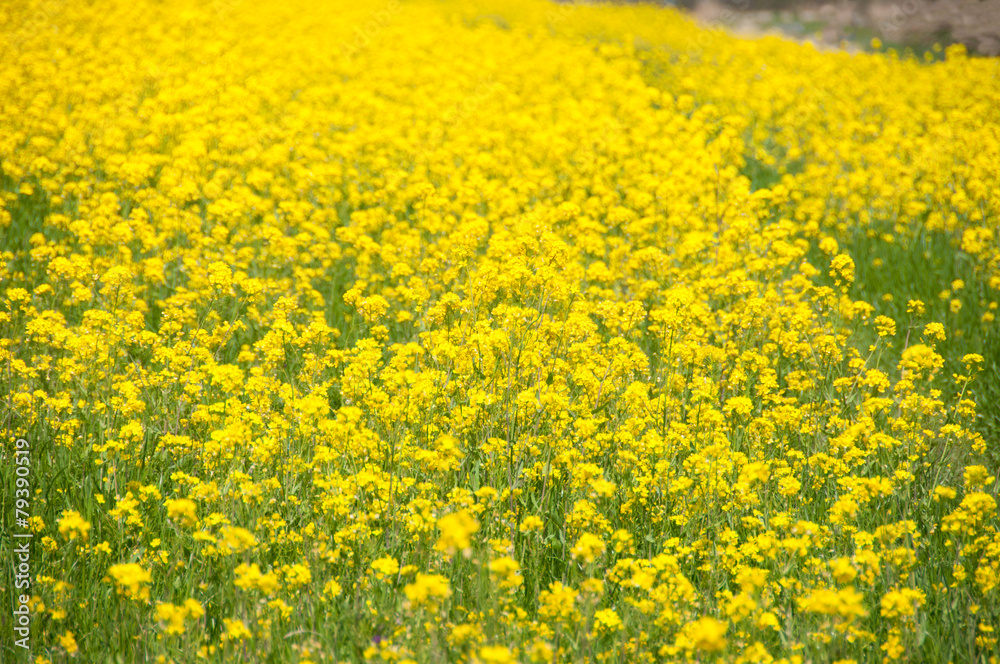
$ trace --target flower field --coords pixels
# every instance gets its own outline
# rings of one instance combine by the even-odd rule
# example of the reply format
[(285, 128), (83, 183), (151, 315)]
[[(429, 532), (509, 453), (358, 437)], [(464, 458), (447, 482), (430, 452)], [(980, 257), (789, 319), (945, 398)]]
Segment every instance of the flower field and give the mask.
[[(996, 497), (1000, 464), (1000, 229), (1000, 63), (951, 47), (922, 54), (825, 52), (777, 38), (739, 40), (656, 6), (577, 6), (530, 0), (359, 3), (13, 0), (0, 8), (0, 382), (2, 543), (0, 659), (6, 662), (841, 662), (997, 662), (1000, 621), (1000, 536)], [(24, 593), (31, 617), (28, 642), (10, 626)], [(29, 574), (19, 575), (16, 548), (30, 541)]]

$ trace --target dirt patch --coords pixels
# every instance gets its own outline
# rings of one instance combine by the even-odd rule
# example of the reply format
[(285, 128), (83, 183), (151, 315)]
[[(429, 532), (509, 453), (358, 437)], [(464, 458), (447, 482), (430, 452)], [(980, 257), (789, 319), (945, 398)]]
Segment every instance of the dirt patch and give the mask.
[(686, 6), (698, 20), (705, 24), (722, 27), (741, 35), (781, 34), (822, 46), (846, 47), (852, 49), (867, 49), (874, 38), (886, 47), (909, 48), (915, 51), (928, 51), (936, 44), (963, 43), (973, 55), (1000, 56), (1000, 0), (840, 0), (836, 2), (803, 2), (796, 0), (691, 0)]

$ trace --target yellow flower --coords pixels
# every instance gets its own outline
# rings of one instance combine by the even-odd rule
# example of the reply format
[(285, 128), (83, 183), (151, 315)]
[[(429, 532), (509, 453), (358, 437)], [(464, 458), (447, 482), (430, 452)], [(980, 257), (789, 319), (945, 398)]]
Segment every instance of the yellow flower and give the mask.
[(118, 594), (129, 599), (146, 601), (150, 598), (149, 584), (151, 580), (151, 573), (134, 563), (112, 565), (108, 571), (116, 586)]
[(242, 552), (256, 545), (257, 543), (256, 538), (247, 530), (241, 527), (223, 526), (220, 530), (223, 545), (231, 552)]
[(512, 558), (507, 556), (496, 559), (490, 562), (489, 567), (490, 571), (501, 588), (506, 589), (511, 589), (519, 587), (523, 583), (523, 579), (520, 573), (520, 565)]
[(230, 290), (232, 283), (232, 273), (228, 265), (220, 261), (216, 261), (208, 265), (208, 275), (210, 284), (218, 291), (227, 292)]
[(836, 239), (828, 236), (822, 239), (819, 244), (819, 249), (824, 253), (830, 255), (836, 254), (839, 250), (839, 245)]
[(336, 581), (331, 579), (324, 585), (323, 593), (327, 598), (332, 599), (340, 595), (342, 591), (341, 585)]
[(508, 648), (501, 646), (485, 646), (479, 649), (478, 659), (485, 664), (509, 664), (517, 661)]
[(593, 563), (597, 557), (602, 556), (606, 549), (605, 542), (598, 537), (590, 533), (583, 533), (571, 550), (571, 554), (577, 559), (589, 564)]
[(189, 599), (179, 606), (169, 603), (160, 603), (156, 609), (156, 617), (162, 622), (166, 623), (166, 633), (174, 635), (185, 634), (186, 628), (185, 620), (190, 619), (200, 619), (204, 614), (204, 610), (201, 604), (193, 599)]
[(856, 591), (854, 587), (849, 587), (839, 590), (824, 588), (814, 590), (804, 597), (798, 599), (797, 603), (802, 611), (840, 617), (848, 622), (867, 616), (867, 612), (864, 608), (862, 595)]
[(728, 643), (725, 637), (728, 630), (728, 624), (710, 617), (703, 617), (685, 628), (686, 635), (694, 649), (710, 653), (722, 651)]
[(169, 499), (165, 501), (168, 515), (170, 518), (175, 519), (188, 526), (193, 525), (197, 522), (197, 505), (193, 500), (182, 498), (180, 499)]
[(610, 608), (597, 611), (594, 615), (595, 625), (599, 632), (604, 633), (613, 633), (622, 629), (622, 622), (615, 610)]
[(226, 629), (223, 640), (241, 641), (251, 637), (253, 635), (241, 620), (235, 620), (226, 618), (222, 620)]
[(524, 533), (540, 531), (542, 529), (544, 524), (541, 518), (534, 515), (529, 515), (523, 519), (520, 525), (520, 531)]
[(446, 577), (438, 574), (428, 574), (418, 573), (414, 582), (405, 586), (404, 591), (413, 608), (429, 607), (434, 608), (443, 600), (448, 598), (451, 594), (450, 586)]
[(854, 566), (849, 558), (842, 557), (835, 560), (830, 563), (831, 572), (834, 578), (838, 583), (847, 584), (853, 582), (857, 575), (857, 570)]
[(925, 595), (921, 590), (906, 588), (898, 591), (896, 590), (890, 591), (884, 595), (881, 600), (881, 616), (891, 619), (902, 617), (906, 618), (914, 616), (917, 608), (923, 605), (925, 601)]
[(602, 479), (595, 479), (591, 481), (591, 487), (598, 496), (608, 498), (614, 496), (616, 485), (614, 482)]
[(929, 339), (940, 341), (944, 341), (946, 338), (946, 334), (944, 326), (940, 323), (933, 322), (925, 324), (923, 334)]
[(965, 488), (968, 490), (977, 490), (986, 485), (989, 481), (993, 479), (992, 473), (984, 466), (980, 465), (971, 465), (965, 467), (963, 475)]
[(889, 317), (880, 315), (875, 318), (874, 322), (878, 336), (881, 337), (890, 337), (896, 335), (896, 323)]
[(984, 492), (973, 492), (966, 495), (957, 509), (943, 518), (942, 523), (942, 530), (948, 532), (974, 534), (979, 526), (995, 515), (997, 511), (997, 502), (993, 496)]
[(891, 661), (892, 660), (900, 659), (906, 653), (906, 647), (901, 641), (899, 635), (895, 634), (891, 634), (885, 643), (879, 647), (886, 652), (887, 659)]
[(234, 586), (244, 589), (258, 589), (268, 595), (273, 593), (281, 587), (276, 574), (272, 571), (263, 575), (257, 563), (253, 563), (248, 566), (244, 563), (237, 566), (234, 571), (236, 578), (234, 582)]
[(757, 568), (743, 568), (737, 573), (736, 580), (742, 590), (749, 593), (762, 588), (767, 584), (768, 570)]
[(267, 603), (268, 607), (276, 610), (282, 619), (288, 619), (292, 612), (292, 608), (286, 604), (282, 599), (275, 599)]
[(448, 636), (448, 642), (453, 646), (462, 646), (478, 642), (482, 639), (482, 628), (477, 624), (461, 624), (454, 627)]
[(933, 499), (936, 503), (941, 500), (947, 500), (954, 499), (957, 495), (956, 490), (950, 487), (938, 486), (933, 491)]
[(479, 530), (480, 524), (467, 510), (462, 510), (441, 517), (436, 523), (440, 534), (434, 548), (450, 556), (461, 550), (466, 557), (470, 554), (471, 536)]
[(183, 602), (183, 607), (187, 612), (188, 616), (194, 619), (198, 619), (204, 616), (205, 611), (201, 603), (191, 597)]
[(745, 593), (741, 593), (734, 596), (725, 606), (726, 615), (734, 622), (738, 622), (743, 620), (750, 616), (757, 608), (757, 604), (750, 596)]
[(553, 657), (553, 646), (544, 640), (539, 638), (534, 640), (531, 644), (529, 651), (529, 656), (531, 663), (540, 664), (544, 662), (551, 662)]
[(396, 575), (400, 569), (398, 561), (392, 557), (386, 557), (372, 561), (371, 568), (378, 580), (385, 580)]
[(931, 348), (923, 344), (914, 344), (903, 351), (900, 363), (900, 367), (904, 369), (916, 371), (925, 371), (934, 372), (942, 367), (944, 363), (944, 359)]
[(302, 564), (295, 564), (282, 566), (281, 570), (284, 576), (286, 584), (289, 588), (294, 589), (301, 588), (311, 583), (312, 579), (311, 569), (307, 566)]
[(547, 590), (541, 592), (539, 596), (539, 613), (545, 620), (571, 622), (576, 614), (575, 605), (577, 594), (573, 588), (565, 586), (560, 582), (552, 582)]
[(58, 529), (60, 534), (68, 540), (72, 540), (78, 537), (85, 543), (88, 539), (88, 533), (91, 527), (90, 523), (83, 519), (81, 515), (75, 511), (66, 510), (62, 512), (62, 516), (58, 521)]
[(727, 414), (735, 414), (744, 418), (748, 417), (753, 412), (753, 402), (747, 397), (738, 396), (732, 397), (727, 400), (723, 410)]
[(845, 254), (839, 254), (831, 260), (829, 275), (834, 278), (837, 285), (846, 287), (854, 282), (855, 264), (851, 257)]
[(72, 632), (71, 631), (67, 631), (58, 637), (59, 646), (65, 650), (68, 655), (75, 655), (78, 651), (78, 645)]
[(797, 479), (791, 476), (787, 476), (779, 480), (779, 486), (778, 491), (782, 496), (789, 497), (798, 494), (802, 487), (802, 483)]

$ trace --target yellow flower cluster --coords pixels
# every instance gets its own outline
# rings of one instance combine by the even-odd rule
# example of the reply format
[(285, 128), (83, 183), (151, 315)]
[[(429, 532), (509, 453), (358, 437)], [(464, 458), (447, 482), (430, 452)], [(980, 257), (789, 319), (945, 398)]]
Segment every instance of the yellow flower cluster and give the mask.
[(779, 39), (739, 40), (659, 7), (579, 5), (532, 0), (389, 0), (373, 3), (14, 0), (0, 9), (0, 377), (8, 459), (18, 438), (31, 442), (30, 482), (4, 463), (2, 485), (26, 492), (36, 542), (29, 589), (36, 651), (95, 661), (675, 662), (988, 661), (1000, 613), (1000, 518), (997, 508), (1000, 354), (995, 320), (1000, 282), (1000, 64), (951, 47), (926, 54), (825, 52)]
[(165, 624), (165, 630), (168, 635), (183, 635), (187, 629), (186, 620), (191, 619), (197, 620), (205, 615), (205, 611), (201, 604), (195, 600), (189, 599), (178, 606), (171, 603), (163, 603), (158, 605), (156, 609), (156, 617)]
[(88, 541), (88, 533), (91, 528), (91, 524), (84, 519), (79, 512), (71, 510), (65, 510), (58, 522), (58, 529), (60, 534), (68, 540), (79, 538), (84, 542)]
[(124, 597), (134, 600), (148, 600), (150, 596), (149, 584), (151, 580), (151, 575), (149, 571), (134, 563), (113, 565), (108, 568), (109, 575), (116, 585), (118, 593)]

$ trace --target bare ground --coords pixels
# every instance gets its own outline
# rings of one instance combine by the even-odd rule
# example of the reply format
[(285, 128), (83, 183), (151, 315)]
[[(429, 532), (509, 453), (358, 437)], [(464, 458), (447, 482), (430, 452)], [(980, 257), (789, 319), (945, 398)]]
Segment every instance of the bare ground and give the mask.
[(823, 46), (837, 46), (855, 49), (867, 47), (875, 37), (886, 46), (924, 51), (936, 44), (947, 45), (953, 43), (965, 44), (970, 53), (987, 56), (1000, 56), (1000, 0), (870, 0), (802, 1), (794, 0), (690, 0), (686, 4), (696, 18), (704, 24), (724, 27), (737, 34), (752, 35), (779, 33)]

